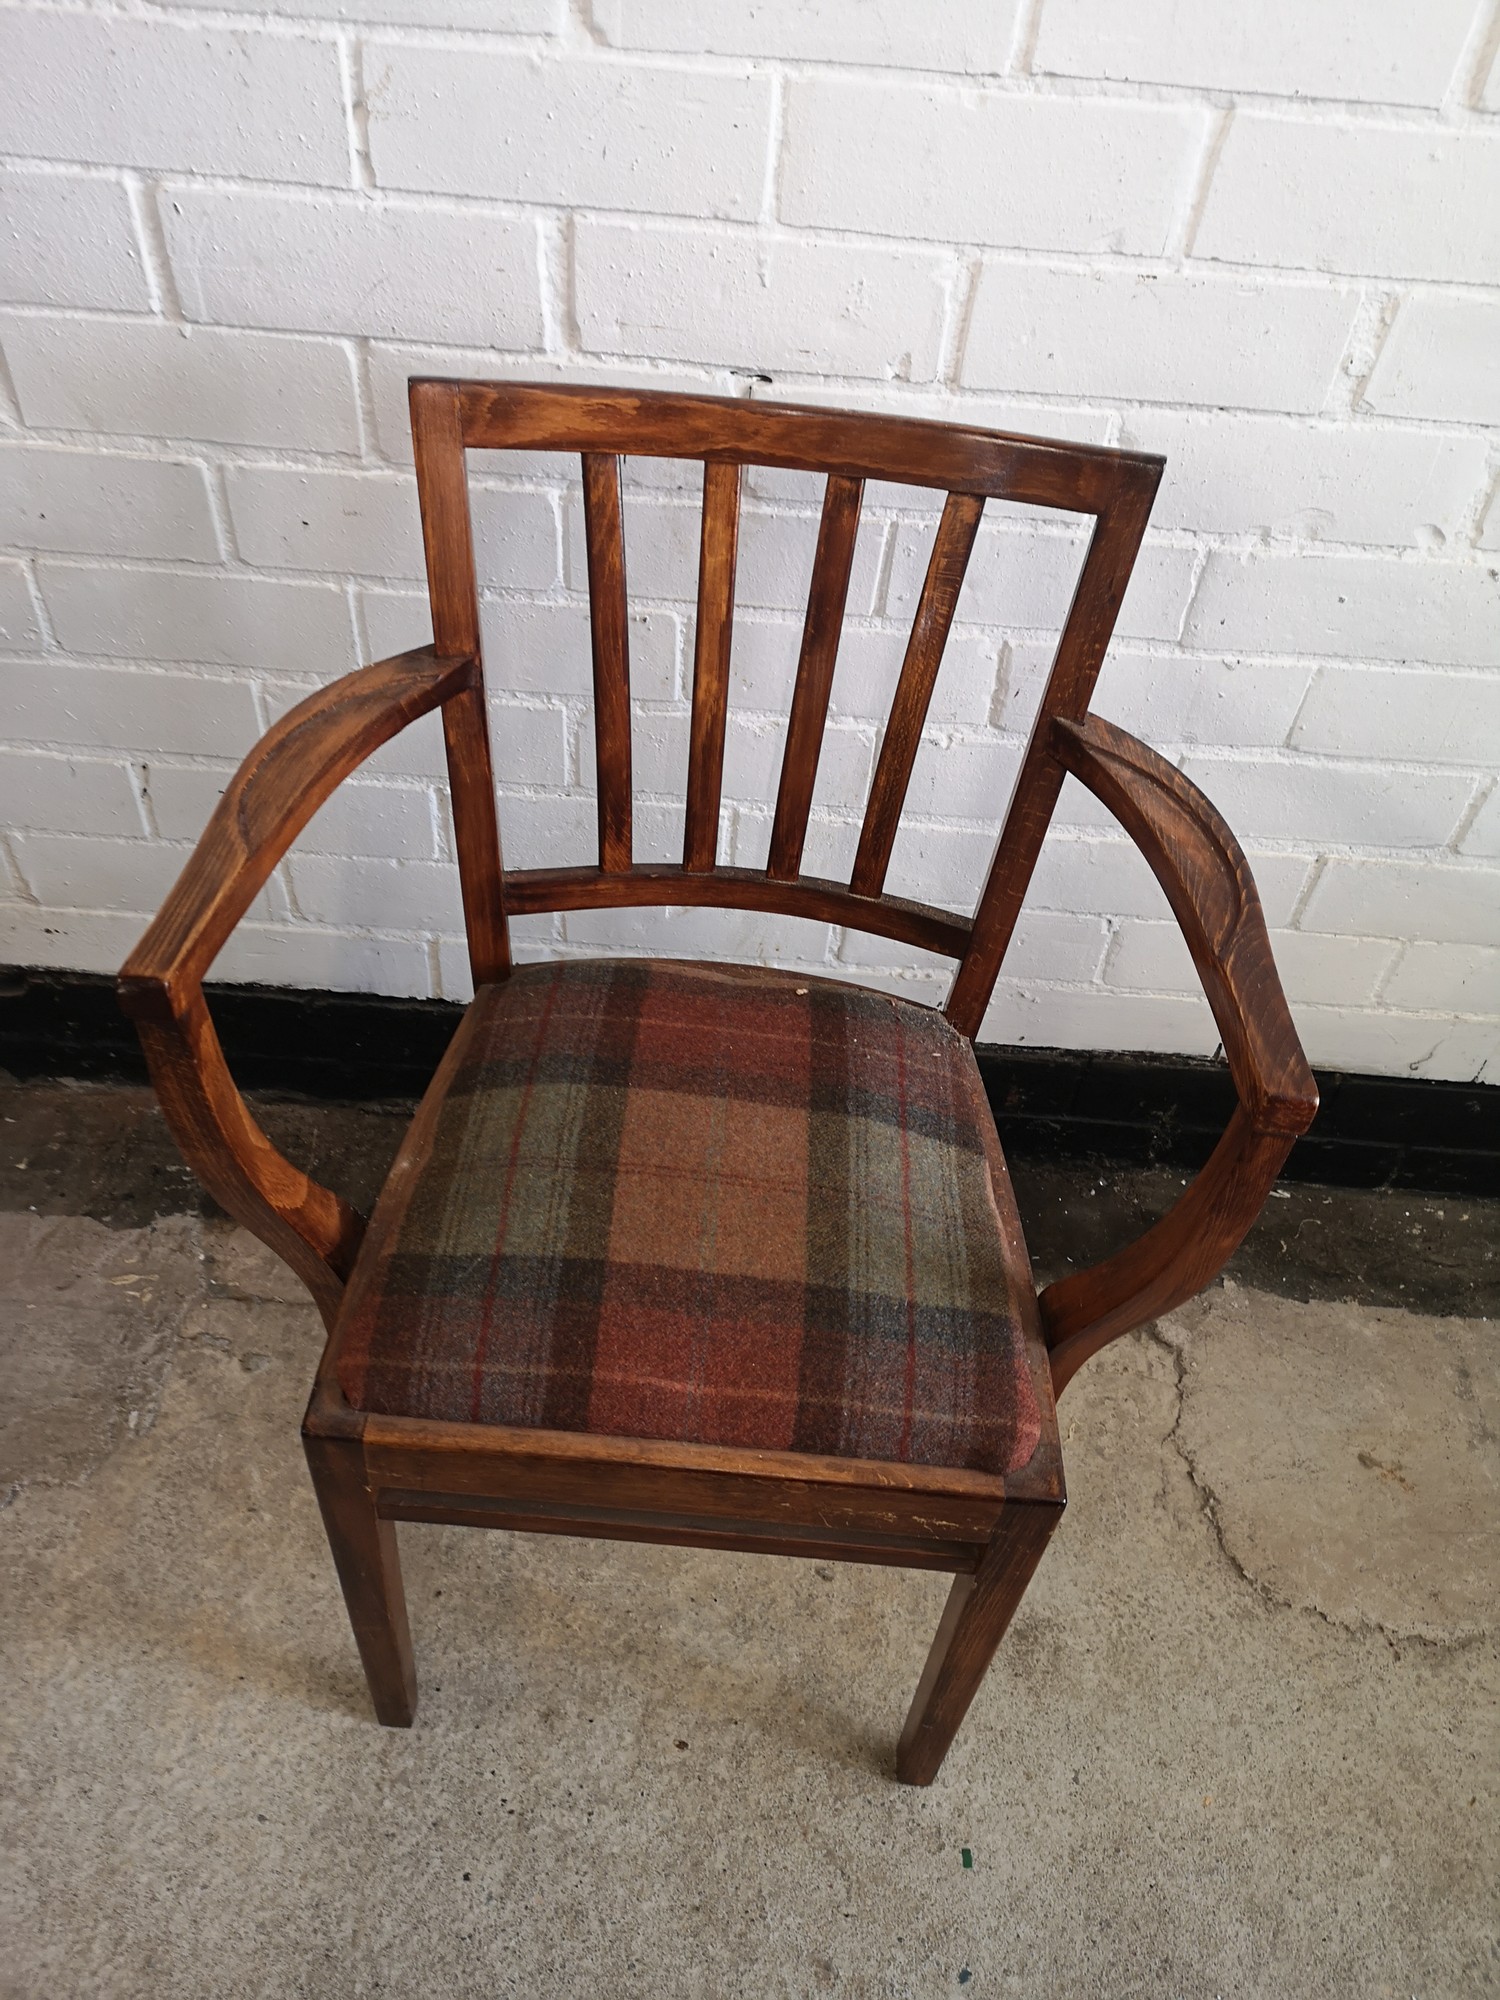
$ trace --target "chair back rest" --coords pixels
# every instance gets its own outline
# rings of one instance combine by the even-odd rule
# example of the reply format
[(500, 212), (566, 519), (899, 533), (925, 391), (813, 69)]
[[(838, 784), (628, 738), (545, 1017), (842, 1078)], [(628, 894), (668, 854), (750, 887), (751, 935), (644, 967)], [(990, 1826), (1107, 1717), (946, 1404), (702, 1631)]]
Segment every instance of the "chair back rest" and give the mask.
[[(1023, 437), (953, 424), (671, 393), (415, 378), (409, 388), (436, 651), (480, 661), (479, 609), (464, 452), (469, 449), (563, 452), (581, 456), (590, 605), (597, 769), (598, 863), (585, 866), (502, 872), (482, 699), (448, 704), (445, 719), (466, 915), (476, 983), (508, 969), (507, 915), (626, 905), (698, 905), (754, 909), (820, 920), (919, 946), (959, 961), (945, 1015), (965, 1035), (978, 1031), (1065, 775), (1052, 746), (1052, 721), (1085, 716), (1146, 524), (1164, 461), (1155, 456)], [(987, 498), (1095, 517), (1093, 530), (991, 867), (972, 920), (887, 894), (885, 880), (929, 704)], [(827, 480), (765, 870), (721, 866), (718, 849), (743, 468), (746, 464), (819, 473)], [(704, 473), (683, 861), (671, 866), (634, 860), (629, 646), (620, 459), (628, 455), (702, 460)], [(870, 789), (849, 883), (804, 876), (801, 868), (866, 480), (935, 488), (946, 496)]]

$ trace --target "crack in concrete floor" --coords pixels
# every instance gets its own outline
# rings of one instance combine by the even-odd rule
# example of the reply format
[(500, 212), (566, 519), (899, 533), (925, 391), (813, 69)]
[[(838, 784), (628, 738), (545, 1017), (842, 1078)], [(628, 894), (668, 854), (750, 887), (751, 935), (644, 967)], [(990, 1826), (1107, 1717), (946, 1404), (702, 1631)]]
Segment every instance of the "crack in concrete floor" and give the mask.
[(1225, 1281), (1151, 1330), (1173, 1355), (1180, 1401), (1171, 1439), (1202, 1496), (1212, 1530), (1232, 1567), (1271, 1602), (1314, 1613), (1345, 1629), (1376, 1631), (1401, 1643), (1459, 1646), (1493, 1633), (1500, 1608), (1500, 1458), (1488, 1412), (1500, 1406), (1500, 1357), (1488, 1322), (1271, 1298)]
[[(1369, 1633), (1381, 1635), (1393, 1648), (1400, 1643), (1454, 1649), (1481, 1643), (1493, 1626), (1493, 1618), (1480, 1631), (1427, 1633), (1373, 1619), (1343, 1620), (1316, 1603), (1298, 1602), (1292, 1595), (1278, 1592), (1237, 1553), (1226, 1530), (1220, 1499), (1181, 1433), (1187, 1398), (1187, 1371), (1181, 1348), (1171, 1336), (1169, 1322), (1149, 1322), (1138, 1334), (1168, 1354), (1174, 1368), (1176, 1403), (1172, 1425), (1163, 1440), (1177, 1455), (1198, 1498), (1201, 1515), (1228, 1573), (1271, 1608), (1319, 1620), (1331, 1633)], [(1359, 1453), (1360, 1462), (1387, 1473), (1370, 1454)], [(1500, 1585), (1499, 1566), (1492, 1572)], [(1408, 1482), (1402, 1482), (1405, 1491), (1413, 1491)]]
[[(1202, 1475), (1182, 1437), (1181, 1427), (1185, 1409), (1186, 1366), (1180, 1351), (1159, 1321), (1150, 1321), (1139, 1330), (1139, 1338), (1152, 1342), (1168, 1356), (1173, 1368), (1175, 1403), (1172, 1423), (1163, 1440), (1177, 1455), (1199, 1500), (1200, 1512), (1224, 1563), (1236, 1579), (1271, 1606), (1281, 1611), (1294, 1609), (1289, 1599), (1279, 1598), (1240, 1562), (1228, 1545), (1219, 1513), (1217, 1497)], [(1336, 1623), (1314, 1608), (1312, 1613), (1331, 1625)]]

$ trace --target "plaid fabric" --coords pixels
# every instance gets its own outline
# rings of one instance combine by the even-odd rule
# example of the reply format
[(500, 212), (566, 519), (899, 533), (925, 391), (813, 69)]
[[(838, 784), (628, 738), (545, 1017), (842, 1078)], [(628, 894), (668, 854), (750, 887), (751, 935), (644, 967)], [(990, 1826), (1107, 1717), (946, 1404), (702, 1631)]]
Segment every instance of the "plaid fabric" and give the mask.
[(969, 1044), (931, 1011), (847, 985), (767, 971), (611, 960), (531, 966), (475, 998), (466, 1055), (443, 1106), (432, 1153), (342, 1329), (338, 1376), (352, 1406), (392, 1414), (1008, 1471), (1029, 1460), (1041, 1428), (1007, 1276), (978, 1118), (988, 1116)]

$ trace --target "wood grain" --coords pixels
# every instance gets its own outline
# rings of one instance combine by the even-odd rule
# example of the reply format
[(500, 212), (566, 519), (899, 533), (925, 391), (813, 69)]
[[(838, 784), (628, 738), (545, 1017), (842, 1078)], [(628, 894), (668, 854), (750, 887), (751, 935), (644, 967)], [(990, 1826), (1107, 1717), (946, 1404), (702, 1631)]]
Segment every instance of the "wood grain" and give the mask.
[(983, 498), (950, 493), (943, 510), (875, 772), (851, 881), (852, 892), (861, 897), (877, 897), (883, 888), (922, 731), (983, 509)]
[(864, 1486), (819, 1478), (804, 1465), (796, 1478), (740, 1459), (738, 1469), (698, 1467), (684, 1446), (674, 1460), (622, 1459), (610, 1453), (565, 1457), (516, 1440), (513, 1450), (480, 1455), (465, 1451), (446, 1453), (429, 1442), (409, 1446), (391, 1427), (401, 1420), (371, 1418), (365, 1426), (365, 1449), (372, 1476), (382, 1490), (475, 1496), (558, 1509), (576, 1505), (591, 1517), (623, 1512), (658, 1512), (707, 1527), (730, 1521), (755, 1524), (756, 1532), (815, 1530), (826, 1538), (874, 1536), (905, 1541), (986, 1541), (1002, 1506), (1003, 1482), (992, 1479), (988, 1493), (974, 1497), (929, 1492), (920, 1487)]
[(364, 1217), (344, 1199), (312, 1179), (281, 1155), (254, 1120), (231, 1078), (200, 988), (181, 995), (165, 1019), (136, 1013), (136, 1025), (158, 1100), (184, 1159), (220, 1205), (282, 1257), (308, 1287), (326, 1324), (332, 1324), (365, 1227)]
[(423, 531), (435, 649), (439, 656), (480, 657), (480, 633), (467, 478), (457, 385), (449, 382), (418, 380), (409, 385), (414, 455)]
[(303, 1436), (304, 1449), (378, 1721), (389, 1727), (411, 1727), (417, 1702), (417, 1682), (394, 1524), (380, 1513), (366, 1477), (359, 1441)]
[(507, 977), (511, 967), (510, 941), (504, 901), (504, 878), (484, 687), (482, 680), (449, 699), (443, 706), (444, 740), (471, 976), (475, 988)]
[[(557, 1492), (586, 1467), (598, 1470), (602, 1480), (665, 1479), (691, 1473), (706, 1484), (717, 1479), (745, 1482), (759, 1514), (793, 1520), (810, 1518), (767, 1497), (769, 1486), (816, 1487), (820, 1503), (850, 1491), (869, 1496), (855, 1506), (886, 1521), (886, 1512), (928, 1506), (952, 1526), (962, 1517), (942, 1510), (961, 1509), (971, 1531), (988, 1532), (1001, 1505), (1010, 1498), (1060, 1499), (1062, 1489), (1050, 1467), (1037, 1478), (1033, 1461), (1017, 1475), (1001, 1476), (973, 1469), (705, 1443), (694, 1443), (361, 1413), (360, 1433), (386, 1485), (475, 1492), (490, 1487), (503, 1494), (539, 1490), (555, 1479)], [(346, 1321), (356, 1309), (352, 1298), (340, 1315)], [(381, 1208), (377, 1205), (372, 1230), (380, 1229)]]
[(1039, 1300), (1050, 1353), (1055, 1395), (1060, 1395), (1080, 1366), (1114, 1338), (1185, 1303), (1213, 1280), (1256, 1220), (1294, 1140), (1286, 1134), (1257, 1132), (1248, 1113), (1240, 1106), (1206, 1165), (1164, 1217), (1120, 1253), (1046, 1287)]
[(1061, 1516), (1062, 1507), (1014, 1502), (1003, 1510), (992, 1541), (975, 1572), (955, 1579), (898, 1745), (897, 1774), (902, 1782), (925, 1787), (933, 1781)]
[(949, 1022), (968, 1037), (977, 1034), (1012, 936), (1064, 778), (1051, 728), (1057, 719), (1079, 720), (1086, 712), (1128, 584), (1160, 478), (1162, 461), (1136, 461), (1122, 469), (1118, 490), (1097, 521), (1012, 794), (997, 849), (976, 912), (969, 950), (959, 970), (945, 1010)]
[(1049, 1286), (1039, 1299), (1058, 1392), (1084, 1361), (1110, 1339), (1192, 1298), (1218, 1273), (1257, 1217), (1292, 1144), (1315, 1117), (1319, 1095), (1279, 983), (1260, 901), (1247, 861), (1227, 825), (1199, 789), (1154, 751), (1100, 717), (1053, 722), (1054, 755), (1109, 807), (1151, 865), (1183, 930), (1214, 1014), (1240, 1104), (1223, 1138), (1201, 1173), (1163, 1220), (1118, 1255)]
[(438, 658), (426, 648), (385, 660), (318, 691), (285, 715), (252, 750), (224, 792), (188, 864), (119, 976), (120, 1004), (134, 1020), (164, 1114), (185, 1159), (219, 1202), (287, 1261), (308, 1286), (327, 1323), (333, 1322), (365, 1223), (354, 1208), (285, 1159), (262, 1132), (232, 1082), (204, 1000), (201, 978), (293, 839), (349, 771), (413, 719), (473, 684), (474, 661)]
[(705, 464), (696, 624), (691, 728), (683, 866), (694, 873), (711, 870), (716, 863), (728, 699), (741, 483), (741, 466), (725, 460)]
[(719, 866), (710, 874), (694, 874), (672, 864), (640, 863), (621, 876), (590, 867), (513, 871), (507, 878), (507, 907), (516, 915), (550, 910), (664, 905), (755, 909), (855, 927), (958, 959), (970, 938), (968, 921), (932, 907), (890, 896), (875, 901), (855, 898), (846, 885), (804, 875), (782, 883), (762, 871)]
[(781, 881), (794, 879), (799, 872), (846, 604), (863, 495), (863, 481), (830, 476), (825, 493), (771, 837), (768, 874)]
[(881, 480), (935, 487), (1079, 513), (1099, 513), (1118, 492), (1123, 478), (1160, 477), (1160, 457), (943, 423), (773, 402), (579, 386), (462, 381), (449, 384), (459, 395), (464, 438), (469, 447), (577, 452), (590, 451), (733, 461), (833, 475), (849, 480)]
[(1188, 944), (1214, 1014), (1237, 1090), (1257, 1130), (1295, 1136), (1308, 1129), (1319, 1097), (1279, 981), (1261, 903), (1249, 865), (1230, 828), (1200, 789), (1146, 744), (1096, 715), (1083, 722), (1054, 724), (1053, 736), (1057, 760), (1099, 797), (1132, 838), (1157, 877)]
[(583, 483), (592, 640), (600, 866), (609, 873), (629, 870), (632, 858), (632, 775), (628, 613), (619, 458), (587, 451), (583, 455)]
[[(413, 442), (436, 653), (481, 661), (479, 615), (466, 468), (457, 394), (452, 384), (415, 382), (410, 389)], [(503, 904), (503, 872), (482, 669), (469, 687), (446, 703), (443, 716), (446, 756), (471, 970), (475, 985), (506, 976), (510, 966), (509, 939)]]
[(710, 1527), (693, 1518), (650, 1509), (618, 1510), (470, 1496), (411, 1494), (394, 1491), (383, 1494), (379, 1504), (382, 1518), (632, 1541), (654, 1544), (936, 1570), (949, 1573), (973, 1571), (981, 1558), (982, 1544), (937, 1540), (908, 1541), (896, 1536), (862, 1535), (850, 1529), (825, 1534), (816, 1529), (729, 1519)]

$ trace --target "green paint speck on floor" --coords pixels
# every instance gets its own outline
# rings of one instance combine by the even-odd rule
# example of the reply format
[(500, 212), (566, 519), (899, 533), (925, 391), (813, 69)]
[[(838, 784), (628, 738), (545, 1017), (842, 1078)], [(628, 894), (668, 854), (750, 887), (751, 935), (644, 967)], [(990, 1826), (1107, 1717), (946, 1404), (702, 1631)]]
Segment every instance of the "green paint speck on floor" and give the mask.
[(965, 1846), (961, 1851), (961, 1858), (963, 1869), (972, 1869), (973, 1863), (971, 1850)]

